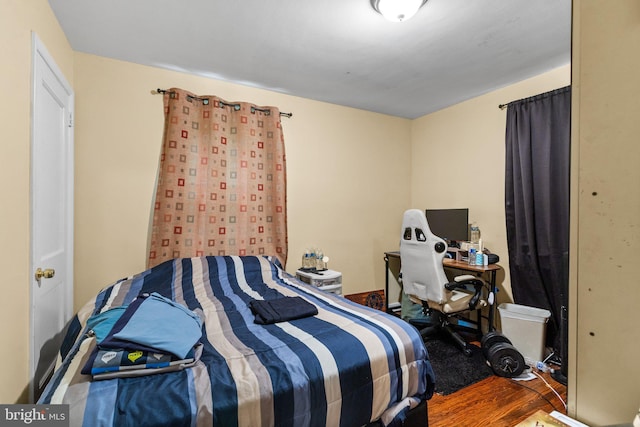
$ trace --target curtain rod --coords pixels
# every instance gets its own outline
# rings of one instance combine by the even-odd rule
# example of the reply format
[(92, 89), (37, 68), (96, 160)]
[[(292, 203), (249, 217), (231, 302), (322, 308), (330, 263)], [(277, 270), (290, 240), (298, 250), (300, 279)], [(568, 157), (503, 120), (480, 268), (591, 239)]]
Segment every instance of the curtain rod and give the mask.
[(529, 102), (540, 99), (545, 98), (554, 94), (563, 92), (571, 89), (570, 85), (556, 89), (540, 94), (517, 100), (504, 104), (498, 104), (498, 108), (502, 110), (508, 107), (509, 104), (516, 102)]
[[(240, 109), (240, 104), (230, 103), (225, 102), (220, 100), (220, 106), (226, 106), (233, 107), (236, 111)], [(255, 114), (255, 111), (259, 111), (265, 113), (270, 113), (270, 109), (266, 108), (263, 109), (251, 106), (251, 112)], [(209, 102), (209, 98), (204, 98), (188, 95), (189, 98), (199, 100), (204, 102), (205, 104)], [(292, 113), (280, 112), (279, 115), (284, 117), (291, 118), (293, 114)], [(155, 92), (159, 94), (164, 94), (169, 91), (162, 89), (158, 88)], [(154, 93), (154, 91), (151, 92)]]

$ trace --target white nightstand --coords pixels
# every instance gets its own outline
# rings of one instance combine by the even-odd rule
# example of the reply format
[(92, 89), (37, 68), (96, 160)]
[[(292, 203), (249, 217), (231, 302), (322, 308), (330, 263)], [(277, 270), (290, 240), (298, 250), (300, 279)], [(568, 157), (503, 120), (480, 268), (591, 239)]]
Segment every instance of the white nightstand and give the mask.
[(296, 278), (323, 291), (340, 295), (342, 295), (342, 274), (339, 272), (331, 270), (326, 270), (318, 272), (310, 272), (302, 270), (296, 270)]

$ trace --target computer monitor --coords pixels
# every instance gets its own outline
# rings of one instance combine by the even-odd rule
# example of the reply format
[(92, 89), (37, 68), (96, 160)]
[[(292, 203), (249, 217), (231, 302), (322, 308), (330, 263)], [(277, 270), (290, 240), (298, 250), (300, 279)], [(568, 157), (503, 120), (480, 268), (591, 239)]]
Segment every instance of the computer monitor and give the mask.
[(428, 224), (430, 229), (433, 234), (445, 240), (449, 244), (461, 241), (468, 241), (469, 236), (468, 219), (468, 208), (461, 208), (459, 209), (428, 209), (425, 211)]

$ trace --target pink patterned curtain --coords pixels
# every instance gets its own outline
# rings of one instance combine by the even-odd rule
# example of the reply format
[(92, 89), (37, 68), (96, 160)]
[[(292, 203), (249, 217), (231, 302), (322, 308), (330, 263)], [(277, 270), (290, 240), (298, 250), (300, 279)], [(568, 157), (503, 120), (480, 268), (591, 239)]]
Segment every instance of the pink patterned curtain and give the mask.
[(164, 93), (165, 127), (155, 201), (148, 268), (173, 258), (213, 255), (274, 255), (285, 265), (287, 256), (286, 180), (284, 141), (278, 108), (272, 107), (258, 107), (249, 103), (229, 103), (214, 96), (197, 96), (181, 89), (172, 88)]

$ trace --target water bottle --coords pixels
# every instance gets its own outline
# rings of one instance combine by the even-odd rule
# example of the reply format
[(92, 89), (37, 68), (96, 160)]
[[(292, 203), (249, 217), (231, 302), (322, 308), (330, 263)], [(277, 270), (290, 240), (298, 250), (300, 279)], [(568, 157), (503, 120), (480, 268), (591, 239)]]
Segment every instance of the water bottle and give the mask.
[(479, 228), (477, 224), (473, 223), (471, 226), (470, 231), (471, 232), (470, 241), (474, 244), (478, 244), (480, 240), (481, 236), (481, 233)]
[(309, 258), (307, 267), (311, 269), (315, 268), (316, 252), (316, 250), (313, 246), (310, 250)]
[(547, 373), (551, 371), (550, 367), (545, 363), (545, 362), (537, 361), (535, 365), (536, 368), (540, 371)]
[(321, 249), (317, 249), (316, 252), (316, 257), (314, 261), (314, 265), (316, 269), (316, 270), (320, 271), (323, 270), (322, 257), (323, 259), (323, 253)]
[(468, 252), (468, 264), (471, 265), (475, 265), (476, 263), (476, 249), (474, 248), (470, 248)]

